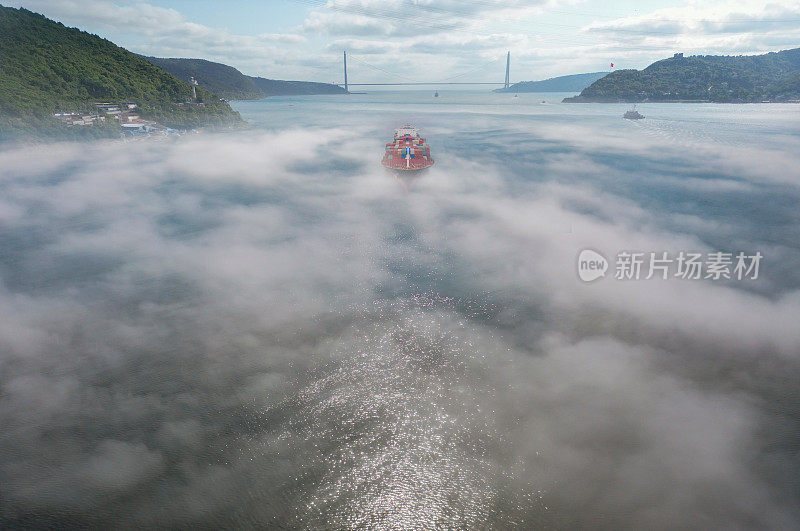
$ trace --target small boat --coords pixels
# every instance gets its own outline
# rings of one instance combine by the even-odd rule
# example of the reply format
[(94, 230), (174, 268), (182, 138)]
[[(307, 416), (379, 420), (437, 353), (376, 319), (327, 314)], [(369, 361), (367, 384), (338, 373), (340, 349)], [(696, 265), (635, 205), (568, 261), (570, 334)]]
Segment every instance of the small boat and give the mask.
[(410, 173), (422, 171), (432, 166), (435, 162), (430, 153), (430, 149), (424, 138), (419, 135), (418, 129), (407, 124), (395, 131), (394, 140), (385, 146), (385, 153), (381, 163), (385, 167), (400, 173)]
[(434, 97), (437, 97), (438, 99), (439, 95), (438, 90), (436, 91), (435, 92)]
[(630, 110), (627, 111), (623, 116), (623, 118), (631, 120), (636, 120), (643, 119), (646, 117), (645, 116), (639, 113), (634, 106), (634, 108)]

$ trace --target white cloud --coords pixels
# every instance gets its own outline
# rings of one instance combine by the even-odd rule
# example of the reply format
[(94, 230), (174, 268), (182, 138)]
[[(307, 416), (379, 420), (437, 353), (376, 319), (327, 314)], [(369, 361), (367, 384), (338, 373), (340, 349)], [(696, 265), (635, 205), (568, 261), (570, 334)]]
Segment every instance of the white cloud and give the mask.
[(658, 9), (652, 12), (605, 22), (595, 22), (583, 28), (584, 33), (598, 36), (610, 43), (614, 43), (620, 47), (642, 45), (667, 52), (672, 49), (699, 54), (725, 54), (754, 53), (795, 47), (800, 39), (800, 4), (792, 0), (783, 0), (767, 4), (745, 0), (741, 1), (711, 3), (691, 1), (681, 6)]
[(518, 19), (538, 10), (546, 2), (464, 2), (448, 0), (435, 1), (431, 0), (420, 1), (408, 0), (397, 2), (385, 2), (378, 0), (337, 0), (328, 2), (321, 7), (312, 11), (304, 23), (303, 28), (308, 31), (325, 32), (334, 35), (381, 36), (404, 37), (421, 36), (439, 33), (464, 32), (468, 33), (480, 26), (495, 21), (504, 21)]

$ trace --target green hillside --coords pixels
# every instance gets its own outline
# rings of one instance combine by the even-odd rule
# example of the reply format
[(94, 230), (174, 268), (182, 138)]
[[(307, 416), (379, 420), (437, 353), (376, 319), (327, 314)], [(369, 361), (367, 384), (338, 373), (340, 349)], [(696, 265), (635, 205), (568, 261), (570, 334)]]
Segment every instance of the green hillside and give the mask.
[(787, 101), (800, 99), (800, 48), (753, 56), (699, 56), (683, 57), (679, 55), (652, 64), (643, 70), (619, 70), (600, 79), (582, 91), (578, 97), (564, 99), (565, 102), (670, 101), (752, 102), (765, 101)]
[(129, 100), (137, 102), (141, 116), (154, 119), (167, 126), (182, 128), (210, 125), (231, 125), (241, 123), (241, 117), (224, 102), (204, 91), (198, 91), (198, 97), (204, 106), (181, 106), (174, 104), (191, 98), (191, 86), (162, 70), (152, 65), (139, 56), (95, 35), (62, 25), (30, 11), (0, 6), (0, 130), (0, 139), (19, 136), (71, 137), (76, 135), (95, 136), (112, 136), (118, 133), (111, 123), (102, 127), (74, 127), (67, 130), (51, 116), (53, 112), (90, 110), (92, 101), (116, 101)]
[(270, 96), (281, 95), (345, 94), (344, 88), (332, 84), (301, 81), (288, 81), (268, 79), (258, 77), (246, 76), (234, 67), (201, 59), (166, 58), (145, 57), (146, 60), (168, 72), (179, 79), (188, 81), (192, 76), (196, 79), (200, 86), (221, 97), (231, 100), (261, 99)]
[(257, 99), (265, 97), (263, 93), (250, 78), (233, 67), (226, 65), (201, 59), (188, 59), (144, 57), (147, 61), (161, 68), (181, 80), (189, 81), (193, 76), (202, 88), (228, 100), (238, 100)]
[(269, 79), (258, 77), (250, 77), (264, 94), (269, 95), (308, 95), (331, 94), (346, 94), (345, 90), (341, 86), (326, 83), (299, 81), (289, 81)]
[(508, 88), (496, 89), (492, 92), (518, 93), (539, 92), (578, 92), (584, 89), (597, 80), (607, 75), (609, 72), (597, 72), (593, 73), (589, 73), (561, 76), (538, 81), (528, 81), (515, 83)]

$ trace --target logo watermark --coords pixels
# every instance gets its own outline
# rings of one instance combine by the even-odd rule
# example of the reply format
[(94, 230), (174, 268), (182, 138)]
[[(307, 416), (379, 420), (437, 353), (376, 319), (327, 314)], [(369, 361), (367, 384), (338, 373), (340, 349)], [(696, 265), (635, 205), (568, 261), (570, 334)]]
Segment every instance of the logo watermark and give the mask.
[(604, 277), (609, 265), (608, 260), (601, 254), (591, 249), (584, 249), (579, 253), (578, 260), (578, 274), (581, 280), (585, 282), (591, 282), (600, 278)]
[[(621, 251), (615, 257), (613, 278), (617, 280), (646, 280), (655, 279), (666, 280), (671, 279), (694, 280), (758, 280), (759, 270), (763, 256), (760, 251), (750, 254), (744, 253), (715, 252), (705, 253), (682, 251), (671, 254), (667, 251), (645, 252)], [(609, 268), (609, 261), (600, 253), (591, 249), (584, 249), (579, 252), (577, 264), (579, 278), (585, 282), (591, 282), (606, 276), (606, 272)]]

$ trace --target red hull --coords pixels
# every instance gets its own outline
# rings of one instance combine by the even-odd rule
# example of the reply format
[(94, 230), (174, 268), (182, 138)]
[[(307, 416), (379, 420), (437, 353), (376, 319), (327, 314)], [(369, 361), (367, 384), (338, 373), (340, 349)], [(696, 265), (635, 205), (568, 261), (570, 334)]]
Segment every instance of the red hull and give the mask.
[(381, 164), (390, 169), (403, 173), (419, 172), (432, 166), (436, 162), (430, 155), (430, 149), (424, 138), (420, 137), (417, 130), (411, 126), (407, 125), (396, 131), (394, 141), (386, 144), (386, 150)]

